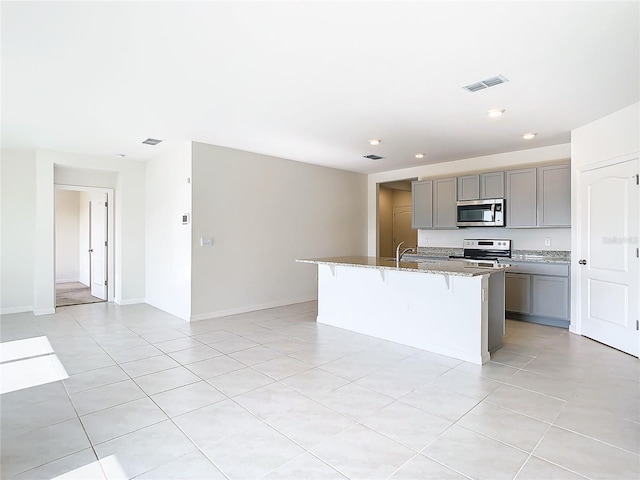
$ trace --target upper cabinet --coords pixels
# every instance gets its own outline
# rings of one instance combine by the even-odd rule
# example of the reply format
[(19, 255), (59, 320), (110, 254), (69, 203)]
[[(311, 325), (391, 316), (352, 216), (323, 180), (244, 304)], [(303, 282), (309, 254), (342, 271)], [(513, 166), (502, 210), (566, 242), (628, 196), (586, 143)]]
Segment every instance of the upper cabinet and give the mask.
[(433, 229), (456, 229), (457, 215), (457, 179), (454, 177), (450, 178), (440, 179), (433, 180)]
[(504, 198), (505, 194), (504, 176), (504, 172), (492, 172), (480, 174), (480, 198), (483, 199)]
[(428, 229), (433, 228), (433, 180), (425, 180), (421, 181), (416, 181), (412, 182), (412, 229)]
[(507, 218), (507, 228), (554, 227), (570, 227), (570, 168), (569, 164), (563, 164), (510, 171), (506, 172), (507, 180), (506, 204)]
[(481, 199), (504, 198), (504, 172), (492, 172), (479, 174), (457, 177), (457, 200), (474, 200)]
[(538, 226), (551, 227), (570, 227), (571, 218), (571, 194), (570, 165), (553, 165), (538, 168)]
[(457, 200), (475, 200), (480, 198), (480, 184), (479, 175), (467, 175), (465, 176), (457, 177)]
[(417, 229), (453, 229), (457, 228), (456, 224), (457, 216), (456, 194), (457, 190), (456, 178), (448, 178), (444, 179), (426, 180), (412, 182), (412, 228)]
[(506, 207), (507, 219), (506, 226), (511, 228), (526, 227), (537, 227), (537, 196), (536, 192), (537, 180), (537, 173), (536, 168), (523, 169), (508, 171), (506, 173), (507, 192), (506, 193)]
[(571, 197), (570, 164), (558, 164), (499, 172), (491, 172), (448, 178), (440, 178), (417, 181), (412, 183), (413, 214), (412, 228), (417, 229), (457, 229), (457, 201), (501, 198), (505, 198), (506, 220), (506, 228), (570, 227)]

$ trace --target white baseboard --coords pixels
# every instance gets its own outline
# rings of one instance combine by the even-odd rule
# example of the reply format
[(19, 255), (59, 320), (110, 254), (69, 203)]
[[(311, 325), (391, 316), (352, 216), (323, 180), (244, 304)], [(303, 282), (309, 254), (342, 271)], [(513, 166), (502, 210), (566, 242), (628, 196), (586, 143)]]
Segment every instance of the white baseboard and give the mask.
[(0, 314), (3, 315), (13, 314), (16, 313), (33, 312), (33, 306), (22, 306), (20, 307), (11, 307), (0, 309)]
[(51, 308), (49, 308), (35, 309), (33, 311), (34, 315), (38, 316), (43, 315), (48, 315), (55, 314), (55, 307)]
[(279, 307), (293, 304), (309, 302), (317, 300), (317, 296), (304, 298), (290, 299), (277, 301), (254, 305), (238, 307), (230, 309), (216, 311), (195, 315), (191, 315), (190, 320), (192, 322), (240, 314), (271, 308)]
[(116, 298), (113, 302), (119, 305), (130, 305), (137, 304), (146, 303), (144, 298), (132, 299), (126, 299)]
[(79, 282), (81, 281), (77, 278), (72, 278), (74, 279), (56, 279), (55, 283), (57, 284), (62, 283), (74, 283)]

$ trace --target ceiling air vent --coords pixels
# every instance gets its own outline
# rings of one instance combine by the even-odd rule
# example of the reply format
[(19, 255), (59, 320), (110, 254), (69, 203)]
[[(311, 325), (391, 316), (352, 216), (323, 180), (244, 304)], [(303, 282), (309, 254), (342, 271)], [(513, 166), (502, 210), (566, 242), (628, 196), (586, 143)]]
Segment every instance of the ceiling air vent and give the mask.
[(372, 154), (368, 154), (370, 155), (364, 155), (364, 159), (365, 158), (373, 160), (379, 160), (385, 158), (380, 156)]
[(471, 84), (461, 87), (471, 93), (495, 86), (509, 81), (501, 75), (499, 75)]
[(162, 140), (150, 138), (147, 138), (146, 140), (141, 143), (151, 145), (156, 145), (162, 142)]

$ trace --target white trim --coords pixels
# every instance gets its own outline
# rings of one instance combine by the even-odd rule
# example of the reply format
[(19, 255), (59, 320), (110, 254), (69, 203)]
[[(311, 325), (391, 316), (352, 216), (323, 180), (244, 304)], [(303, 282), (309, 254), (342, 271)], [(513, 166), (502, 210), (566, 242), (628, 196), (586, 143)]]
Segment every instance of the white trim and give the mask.
[(581, 166), (575, 168), (581, 173), (622, 163), (629, 161), (638, 159), (640, 156), (640, 152), (632, 152), (634, 153), (627, 154), (620, 156)]
[(310, 298), (304, 298), (292, 299), (277, 301), (256, 305), (246, 306), (194, 315), (191, 315), (190, 322), (198, 321), (217, 318), (245, 313), (272, 308), (313, 301), (317, 301), (317, 296)]
[(126, 305), (141, 304), (146, 303), (145, 298), (140, 298), (136, 299), (117, 299), (113, 302), (119, 305)]
[(12, 307), (4, 308), (0, 310), (0, 315), (5, 315), (19, 313), (29, 312), (33, 312), (33, 306), (22, 306), (18, 307)]
[(48, 315), (55, 314), (55, 308), (41, 308), (43, 309), (33, 310), (33, 314), (37, 316), (44, 315)]
[(73, 279), (60, 279), (56, 280), (55, 284), (68, 283), (81, 283), (78, 277)]

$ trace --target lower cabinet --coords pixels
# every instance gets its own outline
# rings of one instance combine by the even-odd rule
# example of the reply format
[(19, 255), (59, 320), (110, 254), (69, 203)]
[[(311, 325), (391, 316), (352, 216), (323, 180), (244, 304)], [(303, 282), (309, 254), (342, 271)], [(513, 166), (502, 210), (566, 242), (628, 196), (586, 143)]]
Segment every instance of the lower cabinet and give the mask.
[(570, 322), (570, 312), (569, 265), (530, 263), (518, 263), (515, 269), (518, 273), (508, 271), (505, 275), (505, 309), (511, 318), (554, 326), (568, 327)]
[(564, 277), (534, 275), (531, 276), (532, 296), (531, 313), (534, 315), (564, 319), (569, 319), (569, 279)]
[(531, 307), (531, 286), (530, 275), (506, 273), (505, 276), (505, 307), (506, 311), (526, 314), (530, 313)]

